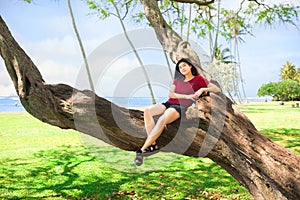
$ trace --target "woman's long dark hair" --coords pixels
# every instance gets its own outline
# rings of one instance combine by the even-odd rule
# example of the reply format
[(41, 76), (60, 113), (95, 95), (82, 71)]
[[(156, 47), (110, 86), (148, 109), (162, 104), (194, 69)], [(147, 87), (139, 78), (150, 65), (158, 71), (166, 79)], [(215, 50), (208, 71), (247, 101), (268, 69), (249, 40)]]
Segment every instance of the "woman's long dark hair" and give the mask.
[(179, 69), (179, 64), (182, 62), (184, 62), (190, 65), (191, 67), (192, 65), (191, 71), (194, 76), (200, 75), (199, 74), (196, 68), (188, 58), (183, 58), (181, 59), (177, 62), (174, 76), (174, 79), (180, 80), (184, 80), (185, 78), (183, 74), (182, 75)]

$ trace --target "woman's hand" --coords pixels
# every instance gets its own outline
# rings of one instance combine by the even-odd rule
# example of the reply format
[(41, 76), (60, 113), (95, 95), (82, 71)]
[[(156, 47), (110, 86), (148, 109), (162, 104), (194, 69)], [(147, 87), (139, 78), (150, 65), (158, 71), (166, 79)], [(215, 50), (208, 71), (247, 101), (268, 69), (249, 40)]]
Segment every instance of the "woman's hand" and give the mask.
[(177, 97), (173, 91), (170, 91), (169, 94), (169, 98), (177, 98)]
[(195, 98), (199, 98), (200, 96), (209, 92), (213, 92), (216, 93), (221, 91), (220, 88), (219, 88), (215, 85), (211, 83), (210, 83), (206, 86), (208, 87), (201, 88), (197, 91), (196, 91), (194, 95), (195, 95)]
[(195, 92), (194, 97), (194, 98), (198, 98), (203, 94), (207, 93), (209, 91), (208, 88), (200, 88), (199, 90)]
[(171, 91), (170, 90), (169, 97), (170, 98), (185, 99), (193, 100), (193, 101), (198, 97), (195, 97), (195, 94), (189, 94), (191, 95), (183, 94), (178, 94)]
[(194, 95), (196, 94), (191, 94), (189, 95), (184, 95), (185, 97), (185, 99), (192, 100), (194, 101), (198, 98)]

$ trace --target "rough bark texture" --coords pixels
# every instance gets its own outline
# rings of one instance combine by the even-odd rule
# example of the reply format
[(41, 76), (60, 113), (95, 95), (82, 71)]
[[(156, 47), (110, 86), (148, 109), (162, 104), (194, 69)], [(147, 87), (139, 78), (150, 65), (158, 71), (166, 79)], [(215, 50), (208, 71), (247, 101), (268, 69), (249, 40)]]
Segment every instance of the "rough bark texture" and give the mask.
[[(201, 98), (198, 103), (198, 109), (189, 111), (186, 115), (191, 119), (182, 119), (170, 124), (159, 139), (158, 144), (165, 147), (163, 151), (173, 152), (195, 157), (205, 156), (213, 160), (226, 170), (245, 187), (249, 190), (255, 199), (300, 199), (300, 158), (289, 151), (273, 142), (258, 132), (251, 122), (233, 105), (231, 101), (220, 93)], [(66, 129), (74, 129), (102, 140), (116, 147), (126, 150), (135, 151), (142, 145), (146, 136), (143, 126), (143, 117), (141, 111), (121, 108), (96, 95), (90, 91), (81, 91), (64, 84), (50, 85), (45, 83), (39, 71), (30, 59), (13, 38), (1, 16), (0, 18), (0, 52), (17, 92), (24, 107), (31, 115), (46, 123)], [(205, 147), (209, 153), (205, 154)], [(187, 144), (187, 149), (182, 151)], [(118, 116), (118, 122), (114, 116)]]

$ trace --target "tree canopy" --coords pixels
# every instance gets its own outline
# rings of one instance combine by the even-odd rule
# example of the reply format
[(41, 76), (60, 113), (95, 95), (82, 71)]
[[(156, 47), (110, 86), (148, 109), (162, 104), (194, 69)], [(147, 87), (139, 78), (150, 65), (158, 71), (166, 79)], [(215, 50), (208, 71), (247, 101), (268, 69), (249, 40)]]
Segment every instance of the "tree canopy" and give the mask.
[[(182, 39), (188, 41), (192, 38), (200, 38), (207, 42), (209, 47), (209, 63), (201, 63), (204, 69), (211, 71), (220, 68), (220, 66), (212, 66), (212, 63), (218, 63), (223, 62), (227, 64), (230, 63), (231, 67), (224, 67), (222, 70), (231, 77), (230, 81), (226, 76), (214, 76), (220, 84), (222, 88), (229, 96), (241, 98), (242, 96), (246, 97), (243, 76), (241, 68), (242, 64), (239, 57), (239, 44), (245, 42), (244, 37), (247, 35), (255, 35), (252, 28), (259, 24), (272, 27), (281, 24), (293, 24), (296, 28), (299, 16), (300, 7), (290, 2), (280, 3), (276, 3), (254, 0), (246, 0), (231, 2), (216, 0), (205, 1), (191, 0), (163, 0), (158, 2), (157, 11), (151, 13), (161, 15), (161, 19), (165, 21), (164, 26), (176, 31)], [(122, 0), (118, 1), (112, 0), (108, 1), (104, 0), (85, 0), (92, 13), (101, 19), (105, 19), (113, 16), (117, 16), (113, 5), (116, 4), (122, 16), (122, 20), (129, 20), (139, 24), (147, 24), (151, 26), (157, 26), (161, 27), (162, 24), (153, 24), (147, 20), (147, 10), (141, 9), (139, 1), (135, 0), (125, 1)], [(174, 52), (168, 47), (164, 47), (168, 53)], [(174, 62), (174, 56), (170, 55)], [(243, 89), (243, 95), (240, 93)], [(200, 62), (196, 58), (195, 61)]]

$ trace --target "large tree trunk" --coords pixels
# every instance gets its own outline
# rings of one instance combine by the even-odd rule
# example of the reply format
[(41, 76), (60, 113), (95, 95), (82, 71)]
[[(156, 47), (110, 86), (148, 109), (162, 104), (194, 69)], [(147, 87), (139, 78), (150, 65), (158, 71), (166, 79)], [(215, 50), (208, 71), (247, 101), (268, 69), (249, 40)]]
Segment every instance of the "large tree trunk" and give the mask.
[[(273, 142), (258, 132), (250, 121), (233, 105), (231, 101), (220, 93), (199, 99), (199, 104), (204, 115), (197, 110), (189, 111), (188, 116), (192, 119), (183, 119), (170, 124), (159, 139), (158, 144), (164, 146), (163, 151), (173, 152), (195, 157), (205, 156), (213, 160), (226, 170), (237, 180), (248, 189), (255, 199), (300, 199), (300, 158), (289, 151)], [(146, 136), (143, 126), (143, 117), (141, 111), (121, 108), (96, 95), (90, 91), (81, 91), (64, 84), (50, 85), (45, 83), (39, 71), (30, 59), (13, 38), (1, 16), (0, 18), (0, 52), (24, 108), (33, 116), (46, 123), (66, 129), (74, 129), (92, 136), (124, 150), (135, 151), (143, 144)]]

